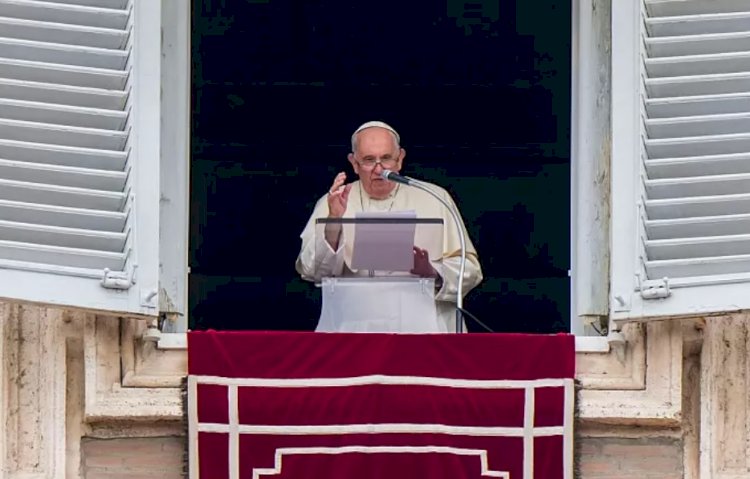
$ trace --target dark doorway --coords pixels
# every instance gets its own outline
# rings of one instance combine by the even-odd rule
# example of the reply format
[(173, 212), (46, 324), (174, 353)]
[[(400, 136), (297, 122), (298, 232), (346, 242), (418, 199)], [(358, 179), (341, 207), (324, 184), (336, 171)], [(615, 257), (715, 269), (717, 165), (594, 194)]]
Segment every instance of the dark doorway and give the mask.
[[(320, 306), (317, 288), (299, 279), (293, 267), (300, 245), (299, 236), (316, 200), (327, 190), (336, 173), (343, 169), (354, 179), (346, 161), (350, 133), (365, 120), (385, 120), (399, 131), (407, 153), (403, 173), (445, 186), (456, 199), (482, 263), (485, 280), (466, 300), (466, 308), (496, 331), (557, 332), (569, 329), (570, 175), (570, 1), (545, 0), (447, 1), (438, 2), (303, 0), (193, 0), (193, 88), (190, 289), (191, 328), (314, 330)], [(482, 331), (470, 322), (469, 331)]]

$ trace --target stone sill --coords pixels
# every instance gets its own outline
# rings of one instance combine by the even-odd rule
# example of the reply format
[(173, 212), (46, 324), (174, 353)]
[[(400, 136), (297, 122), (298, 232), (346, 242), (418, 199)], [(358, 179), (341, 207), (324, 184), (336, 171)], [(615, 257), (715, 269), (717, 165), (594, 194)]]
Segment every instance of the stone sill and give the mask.
[[(576, 353), (608, 353), (610, 350), (610, 341), (608, 337), (594, 336), (576, 336), (575, 341)], [(187, 350), (187, 333), (162, 333), (158, 343), (158, 349), (163, 350)]]

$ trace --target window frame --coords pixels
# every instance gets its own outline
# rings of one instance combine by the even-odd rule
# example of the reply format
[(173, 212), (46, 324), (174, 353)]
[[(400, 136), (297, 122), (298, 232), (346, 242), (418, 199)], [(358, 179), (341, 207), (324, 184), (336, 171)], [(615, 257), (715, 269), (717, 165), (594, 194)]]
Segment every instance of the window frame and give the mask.
[[(590, 94), (593, 79), (600, 74), (601, 65), (597, 61), (602, 53), (597, 51), (597, 38), (592, 16), (593, 0), (572, 0), (572, 38), (571, 127), (571, 298), (571, 333), (576, 334), (576, 349), (583, 352), (609, 352), (608, 338), (595, 335), (584, 326), (587, 317), (602, 317), (606, 319), (610, 316), (609, 291), (601, 288), (601, 284), (609, 284), (611, 267), (615, 262), (609, 243), (609, 193), (590, 188), (579, 188), (591, 179), (590, 170), (599, 159), (589, 139), (595, 134), (602, 135), (599, 123), (589, 115), (599, 107)], [(163, 65), (165, 72), (189, 71), (190, 13), (185, 7), (170, 5), (170, 0), (165, 0), (165, 16), (173, 20), (171, 26), (179, 32), (173, 45), (168, 44), (171, 33), (165, 23), (165, 53)], [(186, 348), (187, 308), (179, 320), (185, 324), (164, 334), (159, 344), (160, 348)], [(189, 105), (190, 91), (188, 82), (185, 93), (162, 99), (165, 112), (176, 106), (180, 110)], [(172, 217), (188, 218), (186, 198), (185, 204), (172, 204)], [(182, 156), (166, 154), (162, 158), (167, 172), (180, 170), (170, 159)], [(616, 1), (612, 8), (612, 18), (619, 18), (625, 5)], [(594, 249), (596, 257), (603, 259), (595, 264), (581, 251)], [(614, 104), (615, 74), (615, 63), (612, 57), (612, 87)], [(612, 23), (613, 34), (611, 51), (614, 52), (614, 29), (619, 21)], [(171, 85), (178, 76), (170, 76), (165, 73), (165, 85), (168, 77)], [(618, 62), (618, 71), (628, 67), (626, 63)], [(595, 84), (600, 89), (609, 87), (605, 84)], [(185, 220), (184, 231), (187, 242), (187, 225)], [(187, 278), (187, 259), (183, 263)], [(622, 88), (622, 80), (618, 78), (618, 88)], [(613, 157), (607, 168), (615, 162), (613, 147)], [(609, 182), (601, 185), (609, 190)], [(168, 211), (163, 203), (162, 212)], [(181, 81), (178, 89), (185, 87)], [(189, 149), (183, 157), (189, 157)], [(182, 124), (185, 120), (181, 119), (176, 122)], [(186, 139), (189, 134), (189, 122)], [(587, 294), (594, 291), (595, 295)]]
[(610, 263), (609, 258), (610, 216), (609, 194), (610, 182), (610, 160), (607, 154), (610, 132), (607, 100), (610, 94), (609, 76), (602, 73), (602, 62), (607, 60), (607, 44), (610, 25), (606, 13), (594, 8), (594, 0), (573, 0), (571, 15), (571, 63), (571, 208), (571, 300), (570, 331), (577, 336), (594, 338), (599, 334), (588, 324), (599, 321), (606, 324), (609, 316), (608, 290), (601, 285), (609, 285)]
[(190, 165), (191, 98), (191, 4), (182, 0), (162, 0), (161, 28), (163, 32), (161, 54), (161, 84), (170, 88), (162, 88), (161, 111), (171, 113), (161, 116), (161, 148), (160, 157), (161, 171), (170, 173), (160, 176), (159, 226), (160, 270), (160, 312), (165, 313), (168, 320), (161, 326), (164, 333), (186, 333), (188, 325), (188, 293), (189, 197)]

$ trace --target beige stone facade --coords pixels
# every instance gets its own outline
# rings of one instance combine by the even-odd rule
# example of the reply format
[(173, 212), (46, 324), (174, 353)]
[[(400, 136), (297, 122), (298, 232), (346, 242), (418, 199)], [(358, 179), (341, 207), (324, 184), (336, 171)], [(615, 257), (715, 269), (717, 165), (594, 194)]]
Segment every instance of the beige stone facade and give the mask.
[(3, 478), (90, 478), (183, 477), (186, 460), (185, 429), (180, 384), (186, 373), (186, 351), (158, 351), (154, 342), (143, 342), (140, 337), (146, 326), (143, 321), (95, 316), (79, 312), (5, 303), (0, 306), (0, 382), (3, 392), (0, 407), (3, 427), (0, 438)]
[[(2, 401), (3, 430), (0, 439), (4, 478), (19, 478), (180, 477), (186, 469), (185, 421), (180, 386), (186, 372), (186, 350), (161, 350), (140, 338), (145, 328), (143, 321), (94, 316), (85, 313), (6, 303), (0, 308)], [(623, 329), (624, 342), (605, 351), (577, 354), (578, 394), (576, 432), (576, 464), (581, 478), (749, 478), (750, 419), (747, 389), (750, 366), (748, 316), (733, 316), (627, 324)]]

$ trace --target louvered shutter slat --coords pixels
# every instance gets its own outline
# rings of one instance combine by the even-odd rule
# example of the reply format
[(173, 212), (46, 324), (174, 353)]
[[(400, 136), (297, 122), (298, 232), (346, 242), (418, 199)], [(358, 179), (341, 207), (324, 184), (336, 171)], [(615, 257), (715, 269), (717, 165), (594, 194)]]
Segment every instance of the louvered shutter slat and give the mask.
[(9, 221), (21, 223), (30, 223), (42, 225), (66, 227), (84, 229), (93, 231), (120, 232), (124, 231), (127, 221), (127, 213), (119, 211), (113, 212), (108, 211), (66, 207), (55, 205), (36, 204), (24, 202), (0, 200), (0, 218)]
[(740, 194), (736, 195), (729, 195), (701, 197), (692, 197), (672, 199), (652, 200), (645, 200), (646, 212), (649, 219), (692, 218), (697, 217), (742, 214), (750, 213), (750, 194)]
[(684, 35), (702, 35), (750, 31), (750, 14), (745, 12), (733, 12), (729, 13), (688, 15), (682, 15), (674, 17), (667, 17), (647, 18), (645, 24), (650, 36), (657, 38)]
[(646, 265), (646, 271), (650, 278), (661, 278), (665, 277), (674, 278), (690, 278), (701, 279), (713, 276), (736, 275), (746, 274), (750, 269), (750, 255), (744, 255), (740, 256), (733, 256), (713, 258), (703, 258), (671, 260), (657, 260), (649, 261)]
[(706, 136), (686, 137), (654, 139), (646, 140), (646, 151), (649, 159), (671, 158), (698, 155), (738, 154), (750, 152), (750, 133), (746, 134), (733, 134)]
[(653, 17), (676, 16), (685, 16), (701, 14), (732, 13), (735, 12), (748, 12), (746, 0), (649, 0), (647, 3), (648, 11)]
[(704, 95), (727, 94), (750, 91), (750, 73), (735, 73), (700, 75), (683, 77), (649, 78), (645, 79), (646, 92), (649, 98), (668, 98)]
[(687, 178), (647, 180), (645, 185), (648, 197), (653, 199), (684, 198), (707, 196), (741, 194), (750, 190), (750, 175), (744, 174), (736, 175), (717, 175)]
[(113, 130), (120, 131), (124, 130), (127, 116), (125, 112), (87, 108), (5, 99), (0, 99), (0, 118), (29, 122), (48, 123), (87, 128)]
[(122, 172), (62, 166), (16, 161), (11, 161), (0, 159), (0, 178), (24, 182), (37, 182), (55, 185), (118, 192), (123, 192), (126, 186), (127, 174)]
[(645, 63), (646, 70), (649, 76), (668, 77), (737, 73), (741, 73), (750, 70), (750, 53), (725, 53), (710, 55), (695, 55), (687, 57), (673, 57), (649, 59)]
[(43, 245), (38, 243), (23, 243), (4, 240), (0, 240), (0, 259), (23, 262), (38, 263), (59, 266), (65, 266), (77, 268), (94, 269), (103, 267), (115, 271), (123, 270), (125, 259), (125, 255), (121, 253), (116, 253), (97, 250), (90, 250)]
[(119, 131), (105, 130), (42, 123), (0, 119), (0, 136), (9, 140), (44, 143), (56, 145), (109, 150), (123, 150), (127, 140), (127, 133)]
[(750, 112), (744, 112), (721, 115), (712, 115), (670, 118), (663, 118), (647, 120), (645, 125), (649, 138), (655, 139), (666, 138), (694, 137), (742, 133), (750, 131)]
[(695, 55), (726, 54), (732, 52), (746, 52), (750, 47), (750, 27), (749, 31), (707, 35), (695, 35), (660, 38), (646, 41), (646, 47), (650, 58), (660, 58), (664, 61), (664, 57), (672, 58), (672, 61), (681, 61), (677, 58)]
[(661, 260), (736, 256), (750, 254), (750, 235), (734, 235), (699, 237), (672, 239), (652, 240), (648, 241), (647, 245), (651, 260)]
[(127, 152), (79, 148), (57, 145), (53, 145), (30, 142), (24, 142), (0, 139), (0, 158), (21, 161), (37, 162), (46, 164), (96, 169), (111, 171), (124, 171), (127, 160)]
[(645, 94), (643, 131), (645, 156), (643, 167), (645, 272), (650, 279), (702, 277), (750, 273), (750, 230), (741, 229), (750, 225), (750, 6), (746, 0), (716, 0), (709, 2), (693, 0), (645, 0), (644, 56), (643, 67)]
[(696, 157), (687, 157), (646, 160), (645, 164), (648, 177), (652, 179), (690, 177), (715, 174), (719, 175), (730, 174), (750, 173), (750, 153), (731, 154)]
[(36, 243), (48, 245), (79, 249), (107, 251), (117, 253), (121, 253), (125, 247), (126, 233), (99, 231), (94, 231), (83, 229), (66, 228), (34, 224), (0, 221), (0, 235), (8, 241), (27, 243)]
[(739, 93), (735, 94), (728, 94), (708, 95), (704, 96), (661, 99), (650, 99), (646, 101), (646, 113), (650, 119), (655, 119), (707, 115), (716, 115), (736, 113), (742, 113), (750, 111), (750, 93)]
[(130, 3), (122, 0), (63, 0), (51, 2), (24, 0), (1, 0), (0, 5), (0, 264), (18, 267), (28, 264), (31, 270), (42, 270), (46, 267), (65, 268), (72, 272), (90, 271), (86, 277), (103, 277), (103, 270), (124, 271), (129, 253), (129, 150), (130, 133), (128, 103), (130, 92)]
[(20, 81), (9, 79), (0, 79), (0, 97), (12, 99), (51, 103), (74, 106), (116, 110), (123, 111), (128, 96), (123, 91), (76, 87), (67, 85)]
[(81, 26), (76, 26), (65, 24), (35, 21), (0, 17), (0, 31), (3, 37), (17, 39), (70, 45), (85, 46), (104, 49), (121, 49), (127, 44), (128, 33), (122, 30)]
[(36, 0), (4, 0), (0, 5), (0, 16), (13, 18), (28, 19), (39, 21), (77, 25), (124, 30), (127, 25), (129, 12), (123, 8), (113, 9), (76, 5), (70, 2), (40, 2)]
[(123, 9), (128, 5), (128, 0), (44, 0), (52, 3), (61, 3), (71, 5), (75, 5), (84, 6), (105, 8), (114, 9)]
[(4, 38), (0, 37), (0, 56), (5, 58), (43, 62), (95, 68), (112, 69), (124, 68), (127, 60), (127, 53), (120, 50), (105, 49), (68, 45)]
[(646, 229), (648, 237), (655, 240), (675, 238), (708, 237), (717, 231), (721, 231), (728, 235), (738, 235), (745, 234), (750, 231), (750, 214), (737, 214), (714, 217), (708, 217), (660, 220), (650, 220), (646, 222)]
[(124, 88), (127, 81), (127, 73), (123, 71), (74, 66), (13, 59), (0, 58), (0, 77), (9, 80), (20, 80), (37, 84), (43, 84), (48, 81), (54, 84), (103, 90), (113, 90), (120, 93)]
[(28, 201), (33, 203), (55, 205), (111, 211), (119, 211), (125, 206), (125, 194), (121, 192), (114, 192), (81, 188), (76, 188), (35, 183), (31, 183), (0, 179), (0, 199), (15, 201)]

